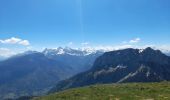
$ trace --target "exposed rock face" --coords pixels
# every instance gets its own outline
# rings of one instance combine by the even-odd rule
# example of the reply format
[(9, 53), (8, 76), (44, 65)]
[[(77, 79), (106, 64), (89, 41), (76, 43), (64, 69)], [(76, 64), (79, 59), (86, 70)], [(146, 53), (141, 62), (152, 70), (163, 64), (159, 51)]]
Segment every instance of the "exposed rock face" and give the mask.
[(69, 79), (60, 82), (49, 92), (53, 92), (76, 87), (84, 86), (93, 84), (104, 83), (111, 83), (130, 82), (156, 82), (166, 80), (170, 80), (170, 57), (169, 57), (162, 53), (158, 50), (154, 50), (151, 48), (147, 48), (143, 50), (142, 51), (138, 49), (127, 49), (109, 52), (105, 53), (101, 56), (97, 58), (92, 68), (89, 70), (83, 73), (81, 73)]

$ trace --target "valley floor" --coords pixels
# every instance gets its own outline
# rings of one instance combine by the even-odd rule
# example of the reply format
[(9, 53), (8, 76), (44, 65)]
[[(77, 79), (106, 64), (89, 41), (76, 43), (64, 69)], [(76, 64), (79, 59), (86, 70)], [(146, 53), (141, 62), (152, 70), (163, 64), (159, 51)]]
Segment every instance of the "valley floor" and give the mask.
[(159, 83), (135, 83), (117, 84), (109, 84), (99, 85), (95, 85), (84, 87), (72, 89), (66, 90), (61, 92), (48, 95), (43, 97), (35, 98), (32, 100), (170, 100), (170, 82), (163, 82)]

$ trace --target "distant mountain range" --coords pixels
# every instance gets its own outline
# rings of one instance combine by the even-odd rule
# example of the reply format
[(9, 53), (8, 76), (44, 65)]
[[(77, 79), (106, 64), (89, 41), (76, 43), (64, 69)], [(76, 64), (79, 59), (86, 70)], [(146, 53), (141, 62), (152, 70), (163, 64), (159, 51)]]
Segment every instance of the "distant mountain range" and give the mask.
[(63, 81), (61, 81), (52, 89), (51, 89), (50, 93), (53, 92), (64, 90), (70, 88), (72, 88), (84, 86), (95, 84), (112, 83), (136, 82), (150, 82), (169, 81), (170, 79), (170, 57), (165, 55), (161, 51), (157, 50), (153, 50), (151, 47), (144, 49), (128, 49), (113, 51), (104, 53), (102, 56), (98, 57), (94, 63), (93, 67), (89, 70), (85, 72), (76, 75), (70, 78)]
[(60, 48), (62, 47), (55, 49), (46, 49), (42, 52), (30, 51), (28, 51), (24, 53), (16, 55), (11, 57), (6, 60), (0, 62), (0, 99), (9, 98), (16, 98), (20, 96), (41, 95), (45, 93), (59, 81), (70, 77), (80, 72), (85, 71), (91, 68), (96, 58), (103, 54), (104, 53), (100, 51), (94, 52), (90, 52), (68, 48)]
[(96, 50), (89, 48), (79, 49), (81, 48), (77, 49), (73, 49), (68, 47), (62, 48), (63, 47), (59, 47), (55, 49), (47, 49), (47, 48), (42, 52), (46, 55), (65, 55), (63, 54), (78, 56), (84, 56), (92, 54), (95, 54), (97, 52), (104, 52), (104, 50)]
[(46, 49), (42, 52), (32, 51), (28, 51), (11, 57), (5, 60), (0, 61), (0, 99), (11, 98), (16, 98), (21, 96), (42, 95), (47, 93), (48, 91), (53, 92), (64, 90), (70, 88), (79, 87), (94, 84), (112, 83), (133, 82), (155, 82), (167, 80), (170, 80), (170, 59), (167, 51), (164, 55), (160, 50), (153, 50), (152, 48), (140, 49), (131, 49), (117, 50), (109, 52), (104, 53), (106, 50), (82, 49), (74, 49), (66, 47), (66, 48), (59, 47), (55, 49)]
[(84, 50), (80, 49), (74, 49), (66, 47), (67, 48), (58, 47), (60, 48), (54, 49), (45, 49), (43, 52), (44, 55), (49, 58), (54, 59), (60, 62), (65, 63), (65, 64), (70, 66), (74, 69), (75, 73), (77, 73), (85, 71), (91, 68), (96, 58), (103, 54), (105, 52), (102, 50), (96, 50), (82, 49)]

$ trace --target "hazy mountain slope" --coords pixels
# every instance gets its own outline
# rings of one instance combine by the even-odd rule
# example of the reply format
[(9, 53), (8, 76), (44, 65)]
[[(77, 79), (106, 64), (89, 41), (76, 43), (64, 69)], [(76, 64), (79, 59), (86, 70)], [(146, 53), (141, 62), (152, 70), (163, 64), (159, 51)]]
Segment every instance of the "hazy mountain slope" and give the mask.
[(90, 52), (68, 48), (63, 48), (59, 47), (58, 49), (46, 49), (42, 52), (30, 51), (28, 51), (24, 53), (16, 55), (4, 61), (0, 61), (0, 99), (3, 98), (9, 98), (7, 97), (14, 98), (20, 96), (41, 95), (45, 93), (53, 86), (59, 81), (70, 77), (80, 72), (85, 71), (91, 68), (93, 63), (97, 57), (101, 55), (104, 52), (95, 52), (97, 51)]
[(164, 54), (168, 55), (166, 56), (170, 56), (170, 52), (168, 52)]
[(6, 59), (5, 57), (1, 56), (0, 57), (0, 61), (2, 61)]
[(67, 78), (72, 75), (73, 75), (72, 68), (67, 65), (67, 66), (64, 64), (48, 58), (41, 53), (31, 53), (33, 54), (28, 54), (16, 56), (4, 61), (0, 63), (0, 98), (7, 97), (12, 97), (24, 95), (30, 95), (34, 94), (35, 95), (40, 94), (44, 92), (43, 89), (47, 89), (52, 86), (60, 80)]
[(156, 82), (166, 80), (170, 80), (170, 57), (167, 56), (162, 53), (158, 50), (154, 50), (150, 48), (146, 48), (145, 50), (133, 49), (127, 49), (109, 52), (108, 52), (97, 58), (93, 66), (90, 70), (87, 71), (79, 74), (69, 79), (60, 82), (49, 92), (53, 92), (71, 88), (83, 86), (100, 83), (109, 83), (128, 82)]

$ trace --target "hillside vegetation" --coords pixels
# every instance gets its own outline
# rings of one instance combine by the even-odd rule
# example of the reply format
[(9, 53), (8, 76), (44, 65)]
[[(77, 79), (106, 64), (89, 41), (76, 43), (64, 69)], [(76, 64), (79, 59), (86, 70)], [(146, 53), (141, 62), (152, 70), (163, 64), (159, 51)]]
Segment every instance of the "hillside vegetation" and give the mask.
[(133, 83), (119, 84), (115, 84), (93, 85), (91, 86), (78, 88), (66, 90), (61, 92), (56, 93), (41, 97), (35, 98), (32, 100), (170, 100), (170, 82), (162, 82), (160, 83)]

